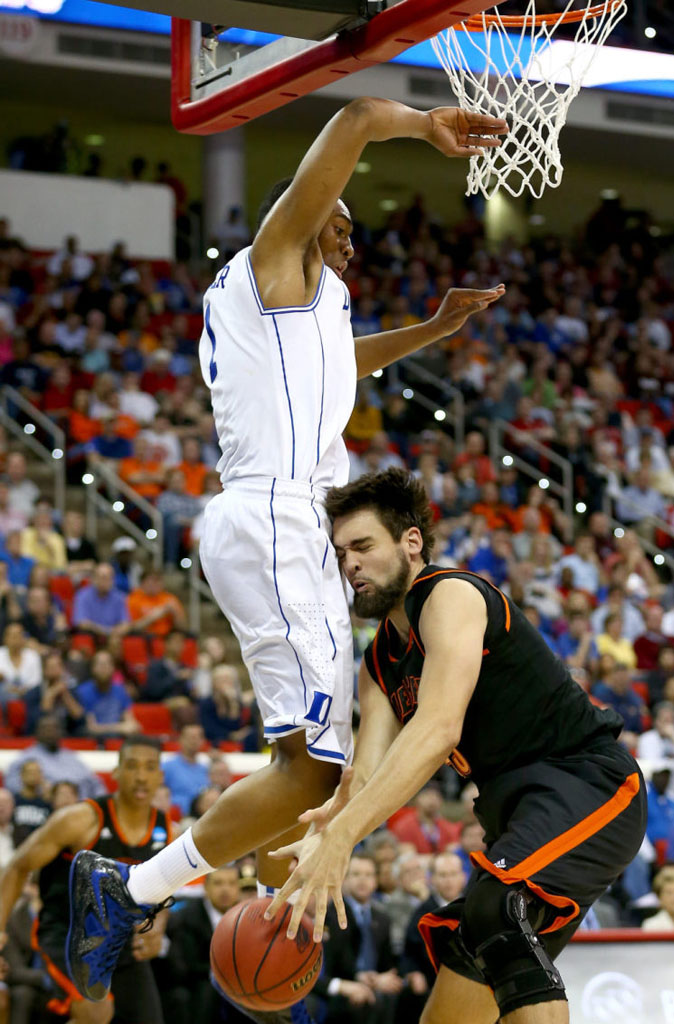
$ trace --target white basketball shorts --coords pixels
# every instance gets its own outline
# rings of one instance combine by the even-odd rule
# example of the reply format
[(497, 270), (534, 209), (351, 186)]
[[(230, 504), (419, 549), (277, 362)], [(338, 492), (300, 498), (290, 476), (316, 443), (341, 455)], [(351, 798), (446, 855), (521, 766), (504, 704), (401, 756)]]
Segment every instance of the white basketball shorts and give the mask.
[(232, 482), (206, 506), (200, 551), (203, 570), (215, 597), (238, 640), (262, 716), (265, 737), (270, 740), (305, 729), (308, 753), (317, 759), (349, 764), (352, 758), (353, 641), (347, 602), (335, 555), (328, 533), (329, 522), (316, 490), (308, 483), (265, 477)]

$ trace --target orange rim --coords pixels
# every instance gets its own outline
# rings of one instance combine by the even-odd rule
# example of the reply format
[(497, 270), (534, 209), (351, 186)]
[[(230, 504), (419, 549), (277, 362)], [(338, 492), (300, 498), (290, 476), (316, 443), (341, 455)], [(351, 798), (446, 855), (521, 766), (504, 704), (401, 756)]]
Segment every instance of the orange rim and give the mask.
[(571, 11), (564, 14), (543, 14), (532, 17), (491, 14), (474, 15), (455, 27), (468, 31), (482, 31), (485, 26), (500, 24), (507, 28), (516, 28), (546, 25), (570, 24), (598, 18), (612, 11), (623, 4), (625, 0), (609, 0), (609, 3), (602, 3), (591, 6), (581, 11)]

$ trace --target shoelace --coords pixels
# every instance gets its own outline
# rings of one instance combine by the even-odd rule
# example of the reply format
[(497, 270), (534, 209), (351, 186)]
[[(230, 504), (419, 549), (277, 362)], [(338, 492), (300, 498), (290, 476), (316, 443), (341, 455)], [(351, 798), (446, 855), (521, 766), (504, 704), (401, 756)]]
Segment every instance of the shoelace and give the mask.
[(156, 917), (163, 909), (168, 909), (174, 905), (176, 901), (174, 897), (170, 896), (161, 903), (157, 904), (149, 909), (142, 926), (138, 929), (138, 933), (141, 934), (148, 932), (152, 929)]

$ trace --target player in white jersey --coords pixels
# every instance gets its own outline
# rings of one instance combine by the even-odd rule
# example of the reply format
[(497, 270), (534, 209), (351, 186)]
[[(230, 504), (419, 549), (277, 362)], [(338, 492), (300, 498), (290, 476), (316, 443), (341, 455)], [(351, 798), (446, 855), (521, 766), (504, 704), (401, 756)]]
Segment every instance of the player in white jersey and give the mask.
[[(68, 953), (73, 982), (89, 998), (104, 997), (115, 944), (150, 908), (192, 879), (255, 848), (263, 851), (258, 864), (260, 882), (269, 887), (284, 883), (286, 867), (264, 857), (265, 845), (285, 844), (305, 829), (296, 823), (299, 813), (321, 804), (333, 790), (351, 756), (351, 636), (348, 611), (321, 501), (328, 487), (346, 483), (348, 465), (341, 435), (353, 408), (356, 380), (458, 330), (469, 316), (501, 297), (503, 290), (450, 290), (431, 320), (411, 327), (354, 340), (349, 323), (349, 294), (341, 279), (353, 252), (350, 240), (351, 216), (340, 198), (366, 143), (404, 137), (425, 140), (446, 156), (473, 156), (500, 143), (497, 136), (508, 131), (505, 121), (448, 107), (424, 113), (385, 99), (360, 99), (351, 103), (331, 119), (308, 151), (290, 185), (280, 189), (252, 244), (222, 269), (204, 297), (204, 331), (200, 344), (201, 369), (211, 391), (222, 456), (218, 466), (224, 489), (207, 507), (201, 548), (203, 567), (216, 598), (239, 640), (274, 754), (270, 765), (230, 787), (192, 829), (147, 864), (130, 869), (83, 852), (74, 864)], [(91, 893), (104, 888), (116, 911), (103, 920)]]

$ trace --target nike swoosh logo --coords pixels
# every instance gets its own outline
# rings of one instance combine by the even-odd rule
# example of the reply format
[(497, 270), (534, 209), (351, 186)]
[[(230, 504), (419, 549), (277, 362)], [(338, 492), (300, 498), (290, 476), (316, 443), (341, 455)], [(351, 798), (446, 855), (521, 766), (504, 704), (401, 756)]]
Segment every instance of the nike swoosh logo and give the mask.
[(198, 864), (190, 859), (189, 855), (187, 851), (185, 843), (183, 841), (183, 848), (186, 858), (188, 862), (192, 868), (196, 869), (198, 868)]

